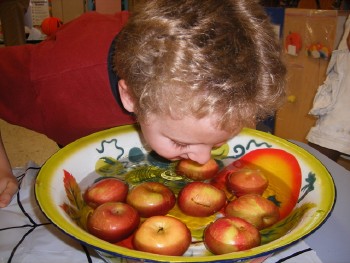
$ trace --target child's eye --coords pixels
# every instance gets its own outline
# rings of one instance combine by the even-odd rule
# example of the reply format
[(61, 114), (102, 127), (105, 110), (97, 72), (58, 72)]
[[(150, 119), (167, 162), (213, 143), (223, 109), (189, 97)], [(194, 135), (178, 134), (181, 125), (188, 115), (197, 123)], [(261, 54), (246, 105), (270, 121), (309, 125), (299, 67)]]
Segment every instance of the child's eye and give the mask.
[(176, 148), (181, 149), (185, 149), (189, 147), (189, 145), (188, 144), (184, 144), (174, 141), (172, 141), (173, 144)]

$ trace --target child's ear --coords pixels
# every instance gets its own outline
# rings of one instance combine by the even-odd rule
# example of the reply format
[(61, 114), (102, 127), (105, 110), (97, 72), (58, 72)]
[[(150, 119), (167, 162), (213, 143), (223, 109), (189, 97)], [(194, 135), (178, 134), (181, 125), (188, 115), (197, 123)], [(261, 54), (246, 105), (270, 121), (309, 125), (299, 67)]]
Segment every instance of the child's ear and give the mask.
[(134, 112), (134, 100), (130, 93), (129, 88), (126, 83), (125, 80), (122, 79), (118, 81), (118, 87), (121, 101), (125, 109), (130, 112)]

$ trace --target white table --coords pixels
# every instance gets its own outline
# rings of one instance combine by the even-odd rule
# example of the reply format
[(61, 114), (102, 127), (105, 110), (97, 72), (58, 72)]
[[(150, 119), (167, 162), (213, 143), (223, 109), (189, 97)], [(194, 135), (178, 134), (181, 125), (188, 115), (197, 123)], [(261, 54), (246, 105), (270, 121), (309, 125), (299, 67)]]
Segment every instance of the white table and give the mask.
[(320, 259), (325, 263), (350, 263), (350, 172), (341, 166), (307, 145), (299, 142), (291, 141), (300, 146), (318, 158), (328, 170), (333, 177), (336, 187), (336, 201), (335, 206), (331, 215), (321, 228), (304, 240), (313, 250), (315, 250)]
[[(41, 211), (36, 202), (33, 189), (35, 178), (39, 168), (36, 164), (29, 162), (28, 169), (14, 169), (14, 173), (21, 179), (21, 188), (18, 194), (7, 208), (0, 210), (0, 262), (25, 263), (63, 263), (67, 262), (78, 263), (90, 262), (95, 263), (105, 262), (98, 257), (94, 251), (82, 245), (77, 241), (63, 233), (50, 223)], [(320, 262), (327, 263), (350, 263), (350, 222), (350, 172), (305, 144), (292, 141), (317, 157), (326, 167), (332, 175), (337, 189), (337, 200), (332, 214), (322, 227), (303, 241), (292, 246), (268, 259), (266, 263), (284, 262), (289, 263), (294, 263), (298, 262), (307, 263), (311, 262), (316, 263)]]

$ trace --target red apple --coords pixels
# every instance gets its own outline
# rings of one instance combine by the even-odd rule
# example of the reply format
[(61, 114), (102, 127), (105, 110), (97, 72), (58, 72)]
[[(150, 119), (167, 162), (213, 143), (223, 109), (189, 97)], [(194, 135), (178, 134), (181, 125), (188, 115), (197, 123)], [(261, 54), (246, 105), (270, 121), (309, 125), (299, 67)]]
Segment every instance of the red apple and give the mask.
[(204, 243), (208, 250), (217, 255), (240, 251), (250, 249), (260, 245), (261, 239), (259, 231), (250, 223), (240, 218), (236, 217), (224, 217), (218, 219), (212, 223), (207, 226), (204, 232)]
[(233, 216), (242, 218), (254, 225), (259, 230), (263, 229), (272, 225), (278, 221), (280, 216), (279, 212), (279, 208), (271, 201), (265, 198), (260, 195), (254, 194), (248, 194), (240, 197), (228, 203), (225, 209), (225, 214), (228, 216)]
[(176, 198), (174, 194), (171, 189), (164, 185), (160, 183), (156, 182), (145, 182), (136, 186), (129, 191), (126, 202), (135, 208), (139, 212), (140, 216), (145, 218), (157, 215), (166, 215), (174, 206), (176, 202)]
[(133, 242), (134, 246), (137, 250), (164, 255), (177, 256), (183, 255), (191, 244), (191, 235), (190, 231), (184, 223), (178, 219), (173, 217), (167, 216), (154, 216), (145, 220), (136, 231), (134, 237)]
[(227, 179), (228, 175), (232, 173), (232, 170), (228, 170), (224, 169), (225, 170), (222, 170), (218, 173), (210, 180), (210, 184), (221, 190), (225, 192), (227, 199), (230, 200), (235, 197), (228, 188), (227, 185)]
[(268, 180), (264, 174), (258, 169), (240, 169), (242, 170), (234, 171), (227, 176), (227, 187), (235, 196), (239, 197), (246, 194), (257, 194), (262, 195), (268, 186)]
[(225, 206), (226, 202), (226, 197), (225, 193), (221, 190), (210, 184), (203, 182), (192, 182), (185, 185), (179, 193), (177, 202), (179, 207), (182, 212), (190, 216), (199, 217), (204, 217), (209, 216), (217, 212)]
[(107, 202), (125, 202), (128, 191), (128, 185), (124, 182), (116, 178), (105, 178), (94, 183), (85, 191), (84, 196), (84, 200), (87, 204), (93, 208), (95, 208), (100, 205)]
[(88, 218), (87, 224), (87, 228), (88, 232), (101, 239), (114, 243), (122, 240), (126, 238), (134, 232), (138, 226), (140, 222), (140, 217), (137, 211), (131, 206), (125, 203), (119, 202), (109, 202), (98, 206)]
[(219, 167), (217, 163), (214, 159), (210, 159), (207, 163), (203, 164), (203, 165), (189, 159), (183, 159), (178, 162), (178, 163), (176, 167), (176, 172), (192, 180), (197, 181), (202, 181), (213, 178), (215, 176), (219, 169)]
[(118, 246), (124, 247), (129, 249), (133, 249), (133, 250), (135, 249), (133, 245), (133, 243), (134, 233), (132, 234), (126, 238), (122, 240), (115, 243), (114, 244)]

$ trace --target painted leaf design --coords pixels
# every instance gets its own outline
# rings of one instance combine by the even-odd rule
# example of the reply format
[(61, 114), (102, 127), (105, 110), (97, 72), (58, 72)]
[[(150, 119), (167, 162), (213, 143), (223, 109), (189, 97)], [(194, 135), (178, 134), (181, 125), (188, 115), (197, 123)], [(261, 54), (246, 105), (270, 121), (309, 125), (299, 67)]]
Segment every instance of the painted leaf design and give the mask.
[(316, 181), (316, 175), (314, 173), (310, 172), (309, 172), (308, 176), (305, 180), (307, 184), (306, 185), (302, 187), (301, 191), (303, 191), (303, 195), (299, 198), (298, 202), (302, 201), (307, 195), (307, 194), (311, 192), (315, 189), (314, 185)]
[(66, 195), (69, 201), (69, 204), (65, 203), (60, 206), (78, 225), (84, 229), (86, 229), (86, 224), (88, 215), (94, 210), (88, 206), (84, 201), (82, 195), (81, 190), (74, 177), (72, 174), (65, 170), (64, 171), (64, 177), (63, 179)]
[(95, 171), (102, 176), (114, 176), (123, 174), (124, 170), (124, 164), (119, 161), (111, 157), (101, 157), (96, 163), (95, 167)]
[(81, 192), (80, 188), (75, 179), (68, 171), (64, 170), (64, 179), (63, 179), (65, 191), (68, 199), (71, 205), (75, 206), (77, 209), (81, 209), (84, 205), (84, 203)]
[(290, 231), (296, 226), (298, 225), (303, 218), (304, 214), (308, 212), (312, 208), (316, 207), (316, 204), (312, 203), (307, 203), (303, 204), (299, 207), (295, 208), (288, 216), (274, 225), (268, 228), (266, 228), (260, 231), (261, 235), (261, 245), (268, 243), (279, 238), (283, 236)]

